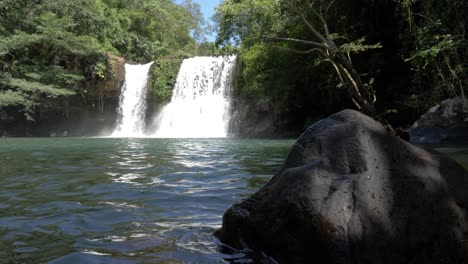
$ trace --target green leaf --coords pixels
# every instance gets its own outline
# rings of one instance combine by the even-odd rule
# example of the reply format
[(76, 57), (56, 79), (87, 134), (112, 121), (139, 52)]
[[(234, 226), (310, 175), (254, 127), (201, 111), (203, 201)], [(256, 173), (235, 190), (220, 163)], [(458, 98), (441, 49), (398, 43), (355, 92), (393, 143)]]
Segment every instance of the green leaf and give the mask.
[(23, 105), (27, 104), (27, 99), (25, 99), (23, 94), (19, 92), (15, 91), (8, 90), (4, 91), (0, 91), (0, 107), (10, 106), (17, 105)]
[(37, 93), (45, 94), (49, 97), (54, 98), (60, 96), (68, 96), (73, 95), (76, 93), (73, 91), (62, 88), (59, 88), (52, 85), (48, 85), (37, 82), (24, 80), (25, 79), (10, 78), (4, 81), (6, 85), (17, 88), (19, 91)]
[(340, 46), (340, 50), (346, 53), (359, 53), (367, 51), (373, 49), (377, 49), (382, 48), (382, 45), (379, 43), (371, 45), (363, 44), (366, 40), (365, 37), (364, 37), (350, 43), (346, 43)]

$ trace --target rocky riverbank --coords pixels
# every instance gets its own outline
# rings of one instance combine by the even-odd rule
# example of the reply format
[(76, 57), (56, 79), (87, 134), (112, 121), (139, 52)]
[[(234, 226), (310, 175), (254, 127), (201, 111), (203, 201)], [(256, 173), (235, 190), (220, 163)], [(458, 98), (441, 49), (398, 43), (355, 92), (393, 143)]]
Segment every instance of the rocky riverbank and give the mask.
[(232, 206), (224, 215), (222, 228), (215, 233), (223, 242), (237, 249), (249, 248), (256, 251), (265, 253), (281, 263), (365, 263), (466, 263), (468, 250), (468, 225), (467, 206), (468, 172), (452, 160), (432, 154), (389, 134), (381, 124), (358, 112), (351, 110), (344, 110), (311, 126), (297, 141), (284, 164), (267, 184), (249, 198)]
[(454, 143), (461, 142), (468, 142), (468, 103), (466, 98), (456, 97), (457, 98), (448, 99), (433, 107), (425, 114), (420, 117), (412, 126), (409, 131), (410, 135), (410, 139), (412, 142), (425, 143), (437, 143), (450, 142)]

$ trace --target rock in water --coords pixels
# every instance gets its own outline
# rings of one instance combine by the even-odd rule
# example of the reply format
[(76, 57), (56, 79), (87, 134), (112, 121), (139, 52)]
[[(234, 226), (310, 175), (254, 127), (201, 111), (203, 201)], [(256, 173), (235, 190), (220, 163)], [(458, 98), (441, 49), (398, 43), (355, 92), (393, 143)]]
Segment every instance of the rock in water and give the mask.
[(435, 143), (442, 142), (468, 142), (468, 112), (461, 97), (455, 97), (457, 98), (448, 99), (444, 101), (439, 105), (434, 106), (425, 114), (420, 117), (411, 127), (409, 131), (411, 142), (431, 142)]
[(352, 110), (344, 110), (311, 126), (297, 141), (284, 164), (265, 186), (246, 200), (232, 206), (224, 215), (222, 228), (215, 233), (223, 242), (237, 249), (245, 247), (264, 252), (281, 263), (389, 263), (467, 263), (468, 241), (467, 207), (468, 203), (468, 172), (452, 160), (434, 155), (389, 134), (382, 125), (369, 117)]

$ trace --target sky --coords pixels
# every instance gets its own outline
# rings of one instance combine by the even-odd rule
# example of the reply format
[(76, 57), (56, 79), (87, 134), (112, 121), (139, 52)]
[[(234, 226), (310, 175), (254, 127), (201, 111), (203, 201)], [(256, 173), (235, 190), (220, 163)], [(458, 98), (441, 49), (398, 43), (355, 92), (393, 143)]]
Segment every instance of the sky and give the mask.
[[(193, 2), (195, 2), (199, 4), (200, 6), (205, 19), (207, 22), (212, 23), (212, 22), (210, 19), (213, 14), (214, 14), (215, 8), (222, 0), (193, 0)], [(207, 40), (210, 41), (214, 41), (216, 36), (214, 35), (216, 34), (212, 34), (207, 36)]]

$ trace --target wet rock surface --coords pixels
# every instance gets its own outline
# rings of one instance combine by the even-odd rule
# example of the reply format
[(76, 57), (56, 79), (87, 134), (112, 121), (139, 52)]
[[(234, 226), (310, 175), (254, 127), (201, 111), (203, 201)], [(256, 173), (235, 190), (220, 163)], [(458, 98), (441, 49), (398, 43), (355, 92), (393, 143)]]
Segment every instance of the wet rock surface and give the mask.
[(281, 263), (379, 263), (467, 263), (468, 237), (467, 207), (468, 203), (468, 173), (454, 161), (444, 157), (434, 155), (389, 134), (380, 123), (356, 111), (344, 110), (311, 126), (297, 141), (284, 164), (264, 187), (247, 199), (232, 206), (224, 215), (222, 228), (215, 233), (224, 243), (237, 249), (249, 248), (266, 254)]

